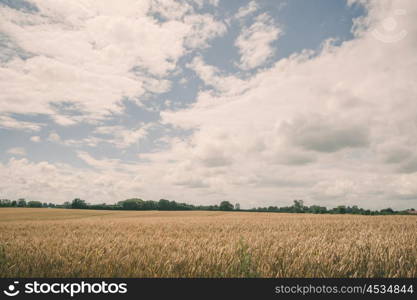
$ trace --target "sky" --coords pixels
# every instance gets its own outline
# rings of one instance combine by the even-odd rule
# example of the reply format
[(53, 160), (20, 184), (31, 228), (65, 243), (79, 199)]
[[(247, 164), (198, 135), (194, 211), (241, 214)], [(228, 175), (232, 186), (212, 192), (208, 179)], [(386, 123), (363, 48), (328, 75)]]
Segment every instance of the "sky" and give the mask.
[(240, 204), (242, 208), (291, 205), (294, 199), (303, 199), (305, 204), (326, 206), (353, 205), (373, 209), (387, 208), (405, 209), (417, 206), (417, 2), (413, 0), (321, 0), (312, 1), (175, 0), (0, 0), (0, 198), (23, 198), (55, 203), (81, 198), (90, 203), (112, 203), (132, 197), (157, 200), (162, 198), (195, 204), (217, 204), (224, 200)]

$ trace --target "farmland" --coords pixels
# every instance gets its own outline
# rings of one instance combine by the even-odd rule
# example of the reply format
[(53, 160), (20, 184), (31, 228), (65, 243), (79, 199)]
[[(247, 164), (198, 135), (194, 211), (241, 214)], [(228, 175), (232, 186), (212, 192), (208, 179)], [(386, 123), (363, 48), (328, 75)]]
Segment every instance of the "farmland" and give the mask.
[(204, 211), (111, 211), (38, 208), (1, 208), (0, 213), (0, 277), (417, 277), (417, 216), (398, 215), (384, 216), (339, 215)]

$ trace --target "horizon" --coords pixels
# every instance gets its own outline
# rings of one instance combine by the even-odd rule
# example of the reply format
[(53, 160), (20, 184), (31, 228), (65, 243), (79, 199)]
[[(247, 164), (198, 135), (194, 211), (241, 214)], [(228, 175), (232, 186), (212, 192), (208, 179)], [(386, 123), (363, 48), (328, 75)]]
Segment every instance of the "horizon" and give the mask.
[[(164, 198), (160, 198), (159, 200), (145, 199), (134, 197), (109, 203), (105, 202), (97, 203), (92, 203), (87, 200), (79, 198), (75, 198), (71, 201), (66, 201), (62, 203), (43, 202), (24, 198), (10, 199), (0, 199), (0, 207), (22, 208), (42, 208), (46, 207), (51, 208), (76, 208), (71, 206), (76, 201), (82, 201), (86, 206), (81, 209), (87, 209), (98, 210), (103, 209), (92, 206), (100, 206), (100, 205), (109, 207), (122, 205), (123, 202), (130, 201), (152, 202), (156, 203), (163, 201), (173, 202), (178, 205), (186, 205), (194, 208), (198, 210), (211, 210), (215, 208), (219, 209), (222, 203), (225, 202), (234, 208), (231, 210), (240, 211), (249, 211), (268, 212), (284, 212), (286, 211), (267, 210), (271, 208), (276, 209), (283, 209), (298, 206), (302, 208), (325, 208), (327, 212), (340, 208), (353, 209), (372, 212), (380, 212), (386, 210), (393, 210), (393, 212), (414, 212), (417, 210), (413, 207), (411, 207), (400, 210), (393, 209), (389, 207), (374, 210), (370, 209), (366, 209), (355, 204), (351, 205), (326, 206), (322, 206), (315, 204), (307, 204), (301, 199), (292, 200), (292, 205), (282, 206), (273, 205), (266, 207), (259, 206), (257, 207), (241, 207), (240, 203), (231, 203), (228, 201), (222, 201), (218, 203), (209, 205), (200, 203), (194, 204), (189, 203), (176, 200), (172, 200)], [(8, 201), (11, 203), (15, 202), (15, 205), (8, 205), (4, 206), (4, 201)], [(140, 208), (134, 209), (128, 208), (123, 210), (149, 210), (149, 209)], [(43, 206), (30, 206), (30, 202), (35, 202)], [(179, 208), (169, 209), (174, 211), (183, 210)], [(24, 205), (20, 206), (18, 201), (23, 201)], [(151, 210), (165, 210), (167, 209), (156, 208)], [(350, 213), (348, 212), (344, 212), (341, 214)], [(79, 209), (82, 207), (76, 207)], [(312, 213), (310, 210), (308, 213)]]

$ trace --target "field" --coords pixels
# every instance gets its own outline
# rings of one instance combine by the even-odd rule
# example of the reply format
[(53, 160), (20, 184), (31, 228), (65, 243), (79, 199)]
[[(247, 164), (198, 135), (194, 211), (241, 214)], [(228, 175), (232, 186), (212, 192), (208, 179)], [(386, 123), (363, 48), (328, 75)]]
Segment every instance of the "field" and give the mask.
[(0, 208), (0, 277), (417, 277), (417, 216), (383, 216), (329, 215), (194, 211), (184, 212), (69, 210), (60, 209)]

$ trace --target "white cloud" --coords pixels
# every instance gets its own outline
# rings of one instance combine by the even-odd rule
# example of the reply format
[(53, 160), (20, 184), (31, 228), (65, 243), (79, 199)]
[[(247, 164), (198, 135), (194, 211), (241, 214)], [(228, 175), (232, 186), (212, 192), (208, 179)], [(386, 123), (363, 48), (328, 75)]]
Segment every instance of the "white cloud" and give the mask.
[(150, 11), (152, 13), (156, 13), (163, 17), (164, 18), (171, 20), (175, 19), (176, 20), (180, 19), (186, 14), (192, 11), (193, 11), (192, 6), (186, 3), (181, 3), (177, 1), (171, 0), (152, 0), (150, 4), (151, 4)]
[(263, 64), (273, 55), (274, 51), (272, 44), (273, 41), (277, 40), (282, 33), (281, 29), (275, 25), (271, 17), (266, 14), (261, 14), (256, 18), (254, 23), (248, 28), (244, 28), (239, 36), (235, 41), (235, 45), (239, 50), (241, 56), (240, 61), (240, 67), (245, 70), (255, 68)]
[(326, 119), (313, 115), (306, 115), (301, 118), (296, 119), (291, 123), (283, 122), (280, 129), (283, 135), (293, 144), (306, 150), (311, 150), (321, 152), (334, 152), (346, 148), (364, 147), (368, 146), (369, 140), (369, 134), (366, 124), (352, 124), (351, 120), (341, 120), (328, 115)]
[[(98, 119), (102, 119), (111, 112), (120, 113), (122, 108), (120, 101), (125, 97), (139, 99), (147, 93), (163, 93), (170, 89), (170, 82), (165, 77), (176, 71), (177, 63), (182, 56), (196, 48), (207, 46), (207, 40), (224, 33), (227, 28), (211, 16), (195, 14), (187, 3), (168, 0), (152, 1), (138, 1), (130, 0), (116, 4), (111, 1), (80, 0), (70, 1), (43, 1), (33, 0), (40, 11), (28, 14), (5, 6), (0, 6), (1, 32), (12, 39), (21, 50), (31, 54), (29, 58), (23, 60), (16, 56), (0, 64), (0, 113), (34, 113), (50, 115), (58, 124), (66, 126), (75, 124), (81, 121), (93, 122)], [(80, 114), (75, 117), (55, 110), (51, 104), (64, 102), (72, 103)], [(167, 16), (169, 20), (161, 23), (151, 15), (157, 7), (158, 12)]]
[(37, 143), (41, 141), (41, 140), (40, 136), (32, 136), (30, 139), (31, 141)]
[(0, 128), (28, 131), (39, 131), (42, 127), (43, 124), (31, 122), (29, 122), (17, 120), (13, 118), (6, 115), (0, 115)]
[(99, 171), (74, 168), (66, 164), (52, 164), (45, 161), (36, 163), (28, 161), (27, 159), (16, 159), (12, 158), (7, 164), (0, 164), (0, 189), (2, 192), (2, 197), (8, 197), (13, 198), (12, 195), (20, 195), (28, 199), (61, 203), (79, 197), (88, 200), (113, 203), (118, 199), (133, 197), (142, 191), (142, 184), (140, 178), (135, 175), (115, 170), (107, 169), (103, 173)]
[(95, 132), (97, 134), (111, 136), (112, 138), (103, 139), (103, 142), (114, 144), (118, 148), (127, 148), (133, 144), (138, 143), (147, 136), (149, 128), (153, 126), (152, 122), (135, 129), (130, 129), (120, 126), (100, 126), (96, 127)]
[(24, 148), (20, 147), (14, 147), (16, 148), (12, 148), (8, 149), (7, 153), (10, 154), (20, 156), (26, 156), (26, 150)]
[[(360, 22), (369, 26), (357, 31), (355, 39), (336, 47), (330, 43), (319, 53), (304, 52), (279, 61), (269, 69), (261, 71), (245, 81), (234, 78), (233, 90), (240, 92), (232, 94), (227, 87), (227, 79), (216, 68), (205, 65), (202, 59), (198, 58), (190, 65), (206, 84), (216, 88), (217, 93), (206, 91), (200, 92), (197, 102), (187, 109), (161, 112), (164, 122), (195, 131), (188, 142), (183, 142), (181, 147), (175, 146), (170, 150), (171, 156), (189, 158), (194, 174), (211, 167), (198, 158), (204, 155), (214, 161), (213, 154), (220, 162), (223, 157), (231, 158), (223, 174), (211, 175), (228, 182), (225, 192), (239, 198), (238, 189), (250, 197), (251, 189), (247, 189), (241, 185), (235, 186), (230, 178), (244, 176), (237, 182), (252, 182), (252, 189), (259, 194), (255, 198), (264, 197), (274, 199), (274, 190), (279, 190), (279, 199), (303, 198), (314, 203), (335, 204), (359, 204), (374, 207), (392, 206), (407, 207), (409, 202), (392, 202), (392, 198), (411, 199), (415, 202), (417, 198), (411, 190), (403, 197), (396, 196), (402, 185), (410, 186), (417, 168), (417, 157), (413, 154), (417, 143), (417, 130), (415, 126), (417, 89), (413, 82), (417, 75), (417, 59), (415, 53), (417, 46), (415, 19), (417, 5), (412, 1), (394, 2), (391, 6), (386, 2), (373, 1), (369, 6), (369, 16)], [(408, 13), (398, 17), (398, 31), (405, 30), (409, 33), (405, 38), (395, 43), (389, 43), (376, 39), (372, 32), (392, 11), (392, 7), (401, 7)], [(287, 174), (286, 180), (296, 179), (307, 184), (299, 188), (270, 187), (264, 183), (279, 174)], [(398, 173), (405, 173), (401, 182), (397, 182)], [(196, 175), (193, 180), (208, 180)], [(314, 185), (308, 184), (309, 180), (314, 180)], [(386, 145), (387, 141), (392, 141), (393, 145)], [(222, 134), (228, 138), (219, 139)]]
[(224, 23), (215, 20), (213, 16), (208, 14), (202, 15), (192, 15), (184, 17), (184, 23), (190, 26), (191, 30), (185, 39), (185, 45), (190, 48), (201, 48), (208, 47), (208, 41), (213, 38), (222, 35), (226, 33), (227, 29)]
[(81, 147), (85, 146), (92, 147), (97, 147), (101, 143), (107, 142), (107, 139), (95, 137), (94, 136), (90, 136), (82, 139), (67, 139), (64, 141), (62, 141), (63, 144), (69, 146)]
[(48, 141), (57, 143), (61, 142), (61, 138), (60, 135), (55, 132), (51, 132), (48, 137)]
[(206, 4), (214, 6), (218, 6), (220, 1), (221, 0), (189, 0), (189, 2), (197, 4), (198, 7), (201, 8)]
[[(215, 88), (216, 90), (224, 93), (225, 94), (238, 94), (245, 90), (244, 81), (236, 76), (226, 75), (221, 74), (220, 70), (213, 66), (206, 64), (201, 56), (197, 56), (186, 66), (195, 71), (207, 86)], [(205, 93), (201, 93), (200, 96), (204, 97)]]
[(238, 19), (243, 18), (255, 12), (259, 9), (259, 6), (257, 2), (255, 1), (250, 1), (246, 6), (242, 6), (238, 11), (234, 17)]

